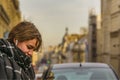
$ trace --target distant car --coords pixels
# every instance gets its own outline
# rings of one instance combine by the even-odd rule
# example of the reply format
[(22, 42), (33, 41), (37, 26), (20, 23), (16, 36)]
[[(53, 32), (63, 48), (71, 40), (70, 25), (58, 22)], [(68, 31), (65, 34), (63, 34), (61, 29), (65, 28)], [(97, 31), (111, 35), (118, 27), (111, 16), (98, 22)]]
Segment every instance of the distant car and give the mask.
[(44, 71), (42, 78), (44, 80), (119, 80), (118, 76), (111, 66), (107, 64), (103, 63), (64, 63), (62, 64), (54, 64), (54, 65), (49, 67), (46, 71)]
[(42, 80), (42, 73), (38, 73), (36, 74), (35, 75), (35, 80)]

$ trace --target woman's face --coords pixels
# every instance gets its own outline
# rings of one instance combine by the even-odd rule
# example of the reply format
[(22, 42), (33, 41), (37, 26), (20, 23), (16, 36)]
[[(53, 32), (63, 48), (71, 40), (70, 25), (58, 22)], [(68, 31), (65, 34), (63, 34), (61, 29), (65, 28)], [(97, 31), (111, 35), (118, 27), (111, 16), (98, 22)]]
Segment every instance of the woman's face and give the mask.
[(23, 42), (19, 42), (16, 44), (18, 48), (20, 48), (26, 55), (31, 57), (36, 46), (37, 39), (36, 41), (36, 39), (32, 39), (32, 40), (25, 41)]

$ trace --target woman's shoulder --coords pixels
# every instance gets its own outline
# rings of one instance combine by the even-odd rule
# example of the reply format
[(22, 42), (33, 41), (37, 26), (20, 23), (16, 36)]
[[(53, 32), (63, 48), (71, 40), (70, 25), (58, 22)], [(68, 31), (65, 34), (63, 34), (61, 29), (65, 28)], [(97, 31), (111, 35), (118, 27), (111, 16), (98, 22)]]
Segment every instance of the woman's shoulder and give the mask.
[(3, 64), (4, 62), (4, 61), (3, 57), (4, 53), (0, 51), (0, 64)]
[(6, 55), (5, 53), (0, 50), (0, 57), (2, 57)]
[(6, 61), (9, 61), (9, 57), (3, 52), (0, 50), (0, 61), (1, 65), (3, 62), (5, 64)]

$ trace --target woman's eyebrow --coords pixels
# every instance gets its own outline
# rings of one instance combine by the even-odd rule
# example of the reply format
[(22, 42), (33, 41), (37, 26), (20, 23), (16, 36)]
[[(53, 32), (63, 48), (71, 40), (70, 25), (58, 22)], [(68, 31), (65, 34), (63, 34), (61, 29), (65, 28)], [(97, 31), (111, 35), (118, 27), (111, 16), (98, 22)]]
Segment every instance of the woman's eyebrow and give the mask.
[(36, 47), (32, 45), (29, 45), (27, 46), (33, 49)]

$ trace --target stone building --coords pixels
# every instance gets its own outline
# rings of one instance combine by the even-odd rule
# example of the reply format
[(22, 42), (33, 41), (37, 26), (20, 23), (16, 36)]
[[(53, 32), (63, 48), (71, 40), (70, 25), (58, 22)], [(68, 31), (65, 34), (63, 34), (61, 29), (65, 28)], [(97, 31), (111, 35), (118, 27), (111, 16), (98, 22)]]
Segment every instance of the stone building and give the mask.
[(64, 51), (62, 51), (63, 53), (66, 57), (66, 62), (85, 62), (86, 60), (86, 55), (85, 57), (86, 53), (86, 47), (87, 37), (86, 39), (87, 35), (86, 37), (87, 33), (87, 29), (85, 28), (81, 28), (81, 32), (83, 33), (79, 34), (75, 33), (71, 34), (68, 34), (68, 29), (66, 29), (65, 37), (64, 35), (63, 37), (63, 41), (62, 42), (64, 43), (63, 46), (62, 50)]
[(102, 22), (101, 26), (103, 31), (103, 43), (102, 56), (100, 57), (105, 58), (101, 60), (105, 60), (104, 61), (102, 61), (112, 65), (116, 70), (119, 75), (120, 75), (120, 0), (101, 0), (101, 10)]
[(21, 21), (21, 14), (19, 6), (19, 1), (17, 0), (0, 0), (0, 38), (4, 37), (5, 38), (6, 38), (8, 34), (12, 27), (14, 27), (17, 23)]
[(91, 9), (89, 15), (89, 30), (88, 37), (89, 51), (89, 62), (103, 62), (100, 60), (102, 60), (102, 56), (101, 58), (102, 55), (103, 45), (103, 31), (101, 27), (101, 15), (99, 15), (95, 14), (95, 13), (94, 9)]
[(89, 58), (89, 61), (92, 62), (96, 62), (97, 58), (96, 60), (97, 56), (97, 35), (96, 37), (97, 33), (97, 18), (94, 12), (94, 9), (92, 9), (91, 11), (90, 9), (89, 18), (89, 26), (88, 37), (88, 41), (89, 47), (88, 45), (89, 51), (89, 56), (88, 54)]
[(97, 18), (97, 63), (98, 61), (101, 62), (102, 58), (101, 56), (103, 47), (103, 31), (101, 27), (101, 15), (98, 15)]

